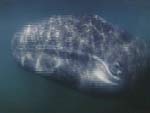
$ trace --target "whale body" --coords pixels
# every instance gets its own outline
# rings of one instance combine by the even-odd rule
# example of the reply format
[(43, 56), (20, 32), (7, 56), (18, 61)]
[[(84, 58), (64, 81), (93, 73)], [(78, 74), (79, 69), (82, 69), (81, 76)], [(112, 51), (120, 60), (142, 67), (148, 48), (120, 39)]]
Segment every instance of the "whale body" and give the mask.
[(110, 92), (114, 92), (119, 91), (123, 89), (133, 83), (136, 78), (137, 74), (137, 70), (145, 65), (144, 59), (145, 59), (146, 48), (145, 43), (136, 37), (132, 36), (131, 34), (124, 30), (118, 27), (113, 25), (98, 15), (82, 16), (63, 15), (57, 16), (55, 15), (41, 21), (36, 22), (25, 25), (21, 30), (17, 32), (12, 40), (12, 52), (15, 59), (21, 66), (36, 73), (47, 77), (66, 82), (68, 84), (82, 91), (85, 91), (93, 93)]

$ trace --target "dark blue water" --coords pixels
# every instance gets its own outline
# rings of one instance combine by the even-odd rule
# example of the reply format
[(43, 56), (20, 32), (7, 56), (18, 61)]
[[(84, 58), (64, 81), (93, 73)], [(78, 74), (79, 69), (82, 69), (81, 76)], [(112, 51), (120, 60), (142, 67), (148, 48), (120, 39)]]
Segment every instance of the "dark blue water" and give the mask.
[(136, 36), (146, 39), (150, 38), (150, 1), (146, 0), (90, 0), (92, 1), (86, 0), (0, 0), (0, 113), (148, 113), (150, 110), (150, 92), (143, 92), (150, 89), (144, 89), (134, 94), (130, 97), (115, 97), (111, 98), (101, 97), (93, 97), (78, 92), (72, 89), (56, 83), (52, 81), (46, 79), (29, 72), (25, 71), (16, 65), (11, 55), (11, 47), (10, 42), (16, 31), (23, 27), (23, 25), (49, 17), (50, 15), (65, 14), (77, 15), (90, 14), (98, 14), (103, 17), (107, 20), (114, 24), (119, 26), (127, 30)]

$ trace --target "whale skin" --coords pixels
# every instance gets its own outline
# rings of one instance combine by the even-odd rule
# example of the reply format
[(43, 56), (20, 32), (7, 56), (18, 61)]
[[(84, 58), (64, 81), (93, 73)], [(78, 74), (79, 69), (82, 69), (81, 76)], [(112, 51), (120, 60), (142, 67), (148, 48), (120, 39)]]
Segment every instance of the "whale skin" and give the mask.
[(28, 24), (22, 27), (15, 35), (12, 40), (12, 50), (13, 56), (18, 63), (24, 68), (33, 72), (52, 79), (60, 81), (65, 82), (71, 86), (73, 86), (79, 90), (88, 92), (92, 93), (113, 92), (117, 92), (122, 90), (131, 85), (135, 80), (137, 76), (138, 70), (144, 67), (146, 61), (144, 61), (146, 52), (146, 47), (145, 43), (138, 38), (132, 35), (126, 31), (108, 22), (104, 19), (98, 15), (75, 16), (69, 15), (55, 15), (40, 21)]

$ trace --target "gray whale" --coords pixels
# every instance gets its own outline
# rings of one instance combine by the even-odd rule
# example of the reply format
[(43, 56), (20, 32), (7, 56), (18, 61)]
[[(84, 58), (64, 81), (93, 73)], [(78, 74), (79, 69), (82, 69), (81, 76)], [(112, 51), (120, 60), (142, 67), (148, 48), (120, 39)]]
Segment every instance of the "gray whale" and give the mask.
[(98, 15), (84, 16), (60, 15), (62, 16), (52, 16), (48, 18), (41, 21), (25, 25), (21, 30), (17, 32), (12, 40), (12, 52), (15, 59), (21, 66), (41, 75), (56, 79), (57, 80), (64, 81), (70, 85), (74, 86), (78, 89), (82, 91), (87, 91), (92, 93), (97, 92), (114, 92), (119, 91), (123, 89), (133, 83), (136, 79), (137, 75), (137, 71), (145, 65), (146, 61), (144, 61), (146, 54), (146, 47), (145, 43), (136, 37), (132, 36), (131, 34), (126, 31), (115, 26), (108, 22)]

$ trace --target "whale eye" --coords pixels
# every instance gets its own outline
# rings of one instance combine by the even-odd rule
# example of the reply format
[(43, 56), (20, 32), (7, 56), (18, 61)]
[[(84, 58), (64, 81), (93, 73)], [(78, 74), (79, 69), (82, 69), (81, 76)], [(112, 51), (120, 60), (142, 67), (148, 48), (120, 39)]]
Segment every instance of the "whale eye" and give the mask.
[(119, 62), (114, 62), (116, 63), (113, 63), (110, 70), (111, 70), (112, 74), (116, 76), (120, 76), (122, 74), (121, 67)]

